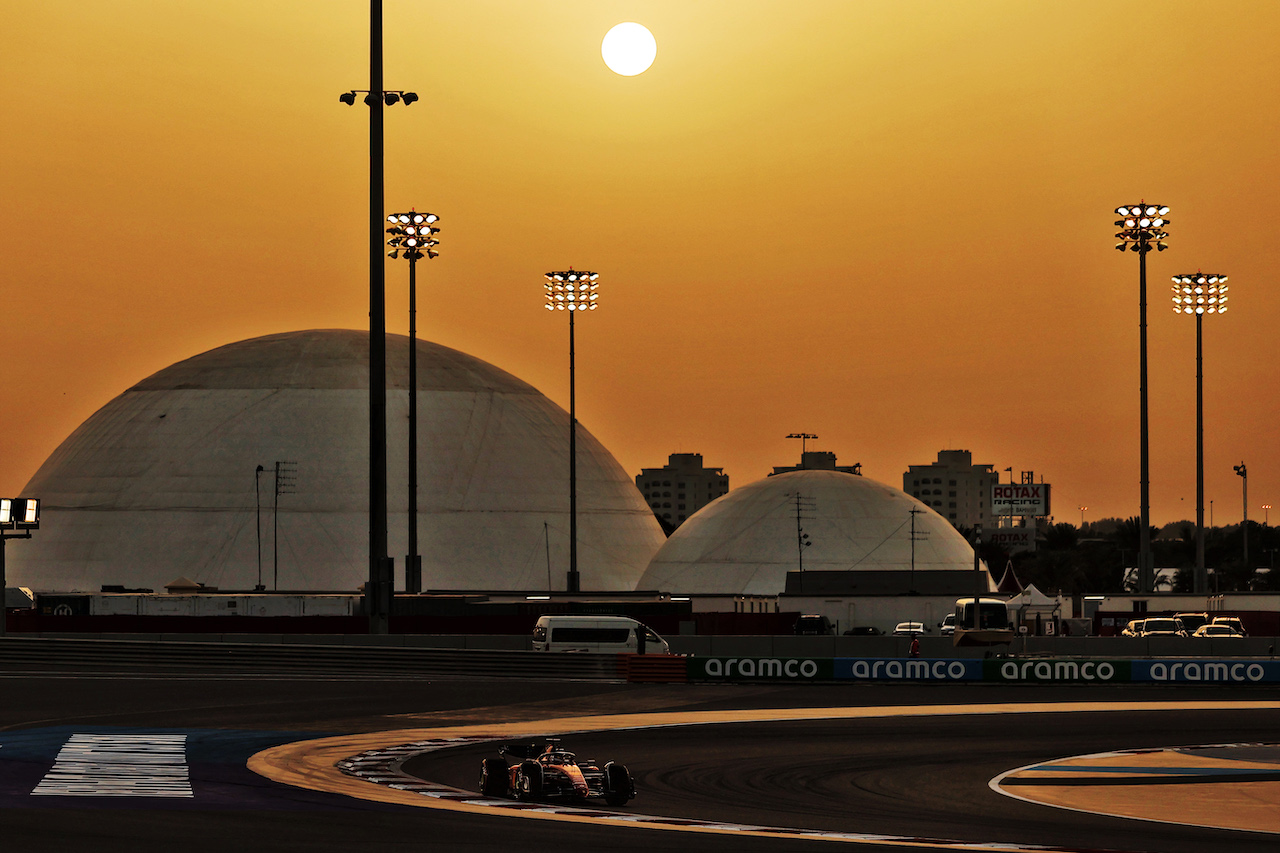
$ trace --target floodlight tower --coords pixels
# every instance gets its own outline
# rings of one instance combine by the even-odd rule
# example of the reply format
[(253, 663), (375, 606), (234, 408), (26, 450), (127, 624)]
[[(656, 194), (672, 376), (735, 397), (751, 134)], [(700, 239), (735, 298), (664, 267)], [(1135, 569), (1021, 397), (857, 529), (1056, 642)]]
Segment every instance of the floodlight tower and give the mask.
[(4, 603), (6, 596), (5, 547), (7, 540), (18, 538), (31, 538), (32, 531), (39, 528), (40, 512), (40, 499), (24, 498), (13, 499), (5, 498), (0, 500), (0, 638), (6, 634), (7, 626), (7, 613)]
[(1243, 560), (1246, 568), (1248, 571), (1248, 526), (1247, 503), (1247, 469), (1243, 460), (1239, 465), (1233, 466), (1235, 473), (1242, 478), (1243, 515), (1242, 524), (1243, 546)]
[(1115, 234), (1118, 241), (1114, 247), (1121, 252), (1127, 249), (1139, 254), (1140, 404), (1140, 500), (1139, 573), (1140, 593), (1151, 593), (1154, 589), (1154, 562), (1150, 544), (1149, 442), (1146, 295), (1146, 256), (1153, 248), (1163, 252), (1167, 247), (1164, 241), (1169, 235), (1162, 229), (1170, 222), (1165, 217), (1170, 209), (1166, 206), (1144, 202), (1118, 207), (1115, 211), (1121, 218), (1115, 223), (1121, 230)]
[(1193, 580), (1193, 590), (1196, 595), (1208, 594), (1207, 570), (1205, 562), (1204, 513), (1203, 399), (1202, 319), (1205, 314), (1226, 313), (1227, 275), (1205, 274), (1199, 271), (1194, 274), (1173, 276), (1173, 309), (1176, 314), (1196, 316), (1196, 458), (1197, 472), (1196, 525), (1196, 562)]
[(576, 271), (571, 267), (565, 271), (553, 271), (545, 274), (545, 308), (549, 311), (568, 311), (569, 326), (570, 425), (569, 430), (570, 528), (570, 563), (567, 579), (567, 591), (573, 593), (580, 592), (580, 579), (577, 562), (576, 436), (575, 355), (574, 328), (575, 314), (584, 311), (594, 311), (597, 307), (599, 274), (591, 271)]
[(382, 0), (370, 0), (370, 86), (368, 90), (351, 90), (339, 96), (340, 102), (353, 106), (358, 92), (364, 92), (363, 102), (369, 107), (369, 257), (370, 261), (369, 414), (370, 433), (369, 476), (369, 573), (364, 594), (370, 634), (388, 634), (393, 581), (393, 562), (388, 555), (387, 534), (385, 276), (385, 261), (383, 244), (384, 198), (384, 108), (401, 102), (408, 106), (419, 99), (417, 93), (383, 90), (383, 67)]
[(434, 237), (441, 230), (433, 225), (440, 219), (435, 214), (412, 211), (405, 213), (394, 213), (387, 216), (389, 257), (396, 258), (402, 254), (409, 262), (409, 398), (407, 534), (408, 540), (405, 573), (405, 592), (415, 594), (422, 592), (421, 557), (418, 553), (417, 532), (418, 524), (417, 501), (417, 388), (416, 365), (416, 262), (423, 257), (434, 260), (438, 255), (434, 248), (440, 244)]

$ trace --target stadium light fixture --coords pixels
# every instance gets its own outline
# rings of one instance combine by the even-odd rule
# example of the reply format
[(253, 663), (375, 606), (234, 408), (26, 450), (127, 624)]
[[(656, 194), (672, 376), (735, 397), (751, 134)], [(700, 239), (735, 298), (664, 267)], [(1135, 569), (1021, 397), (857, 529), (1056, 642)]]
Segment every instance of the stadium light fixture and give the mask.
[(580, 592), (580, 578), (577, 561), (576, 435), (577, 430), (576, 411), (574, 318), (577, 313), (597, 310), (599, 295), (599, 274), (591, 271), (575, 271), (571, 266), (568, 270), (547, 272), (544, 277), (545, 308), (549, 311), (567, 311), (569, 320), (570, 425), (569, 430), (570, 528), (570, 563), (567, 578), (567, 591), (573, 593)]
[(440, 218), (432, 213), (418, 212), (412, 209), (408, 212), (389, 214), (386, 218), (391, 227), (385, 229), (388, 235), (389, 257), (394, 258), (402, 256), (409, 261), (409, 404), (407, 537), (408, 548), (405, 571), (405, 592), (415, 594), (422, 592), (421, 556), (418, 552), (417, 530), (418, 526), (417, 500), (418, 496), (416, 334), (416, 262), (424, 257), (431, 259), (438, 257), (436, 236), (441, 230), (436, 225)]
[(1172, 277), (1172, 298), (1174, 314), (1194, 315), (1196, 319), (1196, 457), (1197, 479), (1196, 514), (1196, 561), (1193, 576), (1193, 592), (1198, 595), (1209, 593), (1205, 553), (1204, 511), (1203, 389), (1202, 322), (1204, 314), (1224, 313), (1226, 309), (1227, 275), (1206, 274), (1198, 270), (1195, 274), (1176, 275)]
[(40, 498), (2, 498), (0, 502), (0, 637), (5, 636), (7, 629), (7, 612), (4, 607), (5, 591), (7, 587), (5, 575), (5, 546), (8, 539), (31, 538), (32, 531), (40, 527)]
[(384, 190), (385, 157), (384, 148), (384, 109), (400, 100), (407, 105), (419, 100), (416, 93), (384, 90), (383, 85), (383, 3), (379, 0), (370, 3), (369, 48), (369, 90), (352, 89), (339, 95), (340, 102), (353, 107), (358, 93), (364, 93), (363, 101), (369, 108), (369, 329), (369, 563), (364, 604), (370, 634), (388, 634), (390, 630), (390, 611), (394, 585), (394, 560), (388, 554), (387, 527), (386, 371), (385, 247), (383, 233), (385, 213)]
[(1140, 355), (1139, 381), (1140, 407), (1140, 490), (1139, 575), (1140, 592), (1149, 593), (1154, 591), (1154, 564), (1150, 534), (1148, 370), (1146, 275), (1146, 257), (1151, 250), (1164, 251), (1166, 246), (1169, 206), (1141, 201), (1137, 204), (1123, 205), (1114, 210), (1121, 218), (1114, 223), (1120, 229), (1115, 235), (1117, 242), (1114, 247), (1120, 251), (1130, 250), (1139, 254), (1139, 303)]

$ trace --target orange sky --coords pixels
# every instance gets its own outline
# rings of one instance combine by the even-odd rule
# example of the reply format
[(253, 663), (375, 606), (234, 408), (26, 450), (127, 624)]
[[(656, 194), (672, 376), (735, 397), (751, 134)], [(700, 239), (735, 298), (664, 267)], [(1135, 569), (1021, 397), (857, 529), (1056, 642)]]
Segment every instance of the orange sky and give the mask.
[[(1145, 198), (1171, 206), (1170, 251), (1149, 258), (1152, 522), (1194, 517), (1194, 322), (1169, 310), (1169, 275), (1201, 268), (1231, 275), (1231, 312), (1205, 320), (1206, 494), (1218, 525), (1240, 520), (1241, 484), (1231, 465), (1248, 462), (1250, 517), (1280, 495), (1276, 347), (1280, 121), (1280, 3), (1169, 1), (1139, 12), (1107, 2), (817, 2), (553, 0), (386, 1), (386, 87), (418, 91), (421, 103), (387, 110), (387, 207), (433, 210), (443, 218), (443, 254), (419, 275), (419, 334), (507, 368), (567, 406), (567, 323), (542, 309), (541, 273), (571, 265), (602, 273), (602, 307), (578, 324), (578, 415), (633, 475), (677, 452), (699, 452), (740, 486), (799, 456), (788, 432), (818, 433), (812, 444), (890, 484), (943, 448), (971, 448), (977, 461), (1034, 472), (1052, 484), (1058, 520), (1138, 514), (1137, 255), (1113, 252), (1113, 207)], [(180, 359), (249, 336), (313, 327), (367, 328), (367, 124), (365, 108), (340, 105), (339, 92), (368, 86), (367, 5), (357, 0), (166, 2), (158, 0), (9, 0), (0, 54), (6, 101), (0, 143), (6, 376), (0, 414), (8, 426), (0, 489), (16, 495), (44, 458), (87, 416), (139, 379)], [(656, 64), (637, 78), (615, 76), (599, 59), (600, 38), (624, 19), (646, 24), (659, 42)], [(404, 261), (388, 266), (389, 330), (407, 331)]]

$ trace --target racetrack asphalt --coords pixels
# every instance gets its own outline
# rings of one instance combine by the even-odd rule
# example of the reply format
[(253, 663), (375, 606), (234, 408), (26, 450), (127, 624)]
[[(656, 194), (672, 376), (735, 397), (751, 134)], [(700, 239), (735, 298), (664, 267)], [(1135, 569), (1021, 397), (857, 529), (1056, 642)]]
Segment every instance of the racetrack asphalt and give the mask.
[[(979, 685), (826, 685), (780, 686), (356, 681), (185, 676), (85, 675), (64, 678), (10, 672), (0, 677), (0, 840), (5, 850), (42, 851), (367, 850), (488, 851), (574, 847), (619, 850), (829, 850), (834, 843), (566, 824), (388, 805), (281, 785), (246, 769), (249, 756), (271, 745), (351, 733), (546, 719), (566, 715), (777, 708), (945, 705), (1000, 702), (1274, 699), (1274, 692), (1255, 688), (1055, 688)], [(1277, 710), (1209, 711), (980, 716), (736, 724), (596, 733), (572, 738), (571, 747), (585, 755), (623, 760), (635, 774), (639, 795), (630, 808), (647, 814), (810, 828), (1087, 849), (1150, 851), (1275, 850), (1274, 835), (1177, 826), (1066, 811), (1001, 797), (987, 786), (994, 776), (1030, 764), (1113, 750), (1276, 739)], [(158, 802), (144, 797), (34, 797), (30, 794), (72, 732), (185, 732), (193, 795), (187, 800)], [(410, 762), (406, 768), (425, 778), (474, 790), (481, 757), (494, 754), (490, 745), (440, 751)]]

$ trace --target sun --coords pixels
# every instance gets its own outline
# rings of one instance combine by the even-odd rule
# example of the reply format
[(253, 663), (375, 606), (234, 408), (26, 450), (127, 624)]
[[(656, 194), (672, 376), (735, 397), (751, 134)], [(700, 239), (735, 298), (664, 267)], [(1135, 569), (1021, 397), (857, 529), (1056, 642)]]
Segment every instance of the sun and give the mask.
[(626, 22), (614, 26), (605, 36), (602, 42), (601, 51), (604, 62), (614, 72), (623, 76), (635, 76), (644, 72), (651, 66), (656, 56), (656, 41), (648, 29), (638, 23)]

